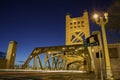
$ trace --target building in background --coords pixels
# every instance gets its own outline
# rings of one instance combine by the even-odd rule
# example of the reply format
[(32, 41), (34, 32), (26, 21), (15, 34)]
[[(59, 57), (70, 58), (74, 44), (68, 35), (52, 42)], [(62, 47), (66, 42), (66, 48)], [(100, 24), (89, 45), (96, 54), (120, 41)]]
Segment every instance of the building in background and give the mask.
[(114, 79), (120, 79), (120, 43), (117, 43), (113, 44), (108, 44), (109, 53), (111, 65), (113, 76), (114, 77), (116, 78)]

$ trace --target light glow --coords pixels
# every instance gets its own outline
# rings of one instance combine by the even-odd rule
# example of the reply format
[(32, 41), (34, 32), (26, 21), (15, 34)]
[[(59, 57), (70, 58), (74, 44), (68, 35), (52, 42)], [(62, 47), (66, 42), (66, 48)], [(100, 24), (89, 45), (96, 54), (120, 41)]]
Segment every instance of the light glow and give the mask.
[(98, 18), (98, 14), (95, 13), (93, 16), (94, 19), (97, 19)]
[(106, 12), (105, 11), (104, 15), (107, 20), (108, 17), (108, 13)]

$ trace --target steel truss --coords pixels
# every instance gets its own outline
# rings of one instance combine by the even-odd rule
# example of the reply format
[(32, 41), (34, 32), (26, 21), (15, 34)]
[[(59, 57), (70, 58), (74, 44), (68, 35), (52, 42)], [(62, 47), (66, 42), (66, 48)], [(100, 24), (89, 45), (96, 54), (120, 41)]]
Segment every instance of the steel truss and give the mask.
[[(91, 63), (90, 56), (90, 55), (87, 48), (86, 48), (81, 44), (77, 45), (69, 45), (57, 46), (43, 47), (39, 47), (35, 48), (29, 56), (27, 60), (25, 62), (22, 68), (24, 69), (28, 68), (28, 66), (31, 60), (33, 60), (33, 67), (31, 68), (35, 69), (48, 70), (74, 70), (89, 71)], [(44, 55), (44, 58), (43, 56), (41, 57), (39, 56)]]

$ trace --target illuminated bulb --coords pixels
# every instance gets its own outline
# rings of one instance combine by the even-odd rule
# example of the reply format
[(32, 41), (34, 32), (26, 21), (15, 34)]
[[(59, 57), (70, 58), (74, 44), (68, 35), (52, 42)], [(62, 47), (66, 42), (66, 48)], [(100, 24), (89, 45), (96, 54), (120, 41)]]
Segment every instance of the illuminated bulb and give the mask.
[(75, 51), (77, 52), (79, 50), (76, 49)]
[(49, 55), (51, 52), (48, 52)]
[(106, 11), (104, 14), (105, 18), (108, 18), (108, 13)]
[(61, 48), (64, 50), (65, 50), (65, 48)]
[(94, 49), (92, 49), (92, 52), (94, 52)]
[(94, 14), (93, 17), (94, 19), (98, 19), (98, 14)]
[(32, 56), (29, 57), (32, 58)]

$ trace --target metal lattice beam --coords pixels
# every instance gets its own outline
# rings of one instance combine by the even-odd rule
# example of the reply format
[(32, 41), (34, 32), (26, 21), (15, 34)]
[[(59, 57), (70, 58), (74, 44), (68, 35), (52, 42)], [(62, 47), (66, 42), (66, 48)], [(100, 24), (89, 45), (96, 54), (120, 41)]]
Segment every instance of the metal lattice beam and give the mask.
[[(89, 58), (89, 55), (88, 57), (84, 56), (89, 54), (89, 53), (86, 47), (85, 49), (82, 44), (80, 45), (69, 45), (59, 46), (43, 47), (39, 47), (34, 49), (26, 61), (23, 66), (24, 69), (27, 68), (28, 65), (32, 59), (34, 59), (34, 63), (33, 67), (34, 65), (33, 69), (37, 69), (47, 70), (45, 69), (54, 70), (65, 70), (70, 69), (67, 67), (69, 67), (68, 65), (72, 63), (74, 63), (78, 66), (77, 63), (74, 62), (81, 62), (80, 64), (83, 64), (85, 59), (86, 61), (87, 59), (85, 58)], [(42, 65), (42, 61), (40, 55), (43, 54), (44, 54), (44, 62)], [(39, 68), (38, 68), (37, 63), (38, 61), (39, 65)], [(78, 65), (81, 67), (84, 67), (84, 65), (80, 65), (82, 66)]]

